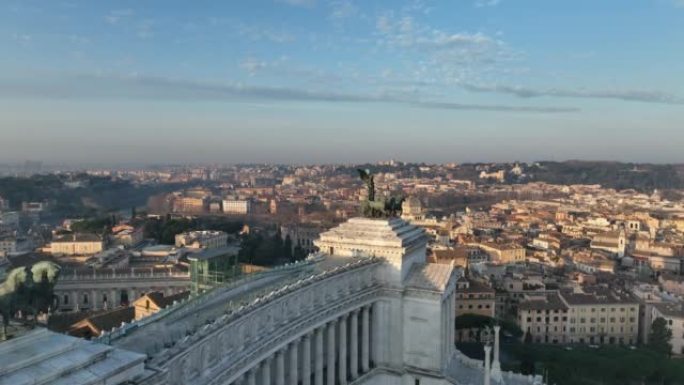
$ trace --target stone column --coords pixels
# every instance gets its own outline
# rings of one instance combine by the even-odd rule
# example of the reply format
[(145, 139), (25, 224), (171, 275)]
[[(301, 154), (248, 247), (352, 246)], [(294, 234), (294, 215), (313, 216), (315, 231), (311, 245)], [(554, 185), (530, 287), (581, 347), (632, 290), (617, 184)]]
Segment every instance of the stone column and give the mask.
[(289, 356), (290, 360), (289, 361), (290, 365), (289, 372), (289, 385), (297, 385), (299, 380), (298, 371), (298, 346), (299, 342), (298, 340), (291, 343), (289, 351)]
[(327, 356), (327, 366), (326, 364), (327, 384), (325, 385), (335, 385), (335, 328), (337, 322), (333, 321), (328, 324), (328, 333)]
[(324, 382), (323, 377), (324, 356), (323, 353), (323, 333), (324, 327), (321, 327), (315, 330), (315, 356), (314, 358), (315, 362), (314, 385), (323, 385)]
[(500, 364), (499, 359), (499, 339), (500, 325), (494, 326), (495, 339), (493, 356), (493, 360), (491, 372), (491, 376), (496, 383), (501, 382), (502, 376)]
[(491, 346), (487, 345), (485, 345), (484, 350), (485, 350), (484, 369), (484, 385), (490, 385), (490, 375), (491, 377), (490, 369), (491, 371), (490, 364), (490, 360)]
[(111, 298), (108, 299), (108, 307), (111, 309), (116, 308), (118, 305), (117, 290), (113, 289), (112, 291), (111, 289)]
[(310, 385), (311, 379), (311, 340), (310, 335), (305, 335), (303, 339), (302, 364), (302, 385)]
[(373, 362), (377, 365), (382, 362), (384, 358), (385, 358), (383, 354), (385, 347), (381, 345), (380, 332), (382, 334), (380, 321), (381, 319), (382, 306), (381, 301), (374, 301), (373, 306), (372, 329), (372, 347), (371, 351), (372, 357)]
[(262, 364), (262, 385), (271, 385), (271, 365), (272, 357), (267, 357)]
[(339, 360), (338, 358), (339, 366), (339, 376), (338, 376), (340, 385), (346, 385), (347, 381), (347, 328), (346, 321), (347, 315), (345, 314), (340, 318), (339, 325)]
[(276, 385), (285, 385), (285, 368), (284, 355), (284, 351), (281, 350), (276, 353)]
[(370, 335), (369, 330), (370, 325), (369, 314), (369, 306), (364, 306), (362, 310), (361, 345), (361, 370), (363, 374), (369, 371), (369, 339)]
[(256, 385), (256, 369), (251, 369), (247, 374), (247, 385)]
[(350, 332), (350, 369), (351, 379), (354, 380), (358, 377), (358, 356), (359, 352), (358, 345), (358, 321), (359, 311), (355, 310), (351, 313)]
[(97, 292), (96, 290), (92, 290), (92, 304), (91, 309), (96, 310), (98, 310), (102, 308), (98, 306), (97, 297)]

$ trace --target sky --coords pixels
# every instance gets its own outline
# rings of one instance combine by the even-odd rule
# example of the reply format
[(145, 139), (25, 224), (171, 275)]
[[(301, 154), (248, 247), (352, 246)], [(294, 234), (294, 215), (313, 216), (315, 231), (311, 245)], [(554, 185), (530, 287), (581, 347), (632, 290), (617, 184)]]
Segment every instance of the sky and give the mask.
[(4, 0), (0, 2), (0, 162), (22, 162), (27, 159), (73, 164), (189, 163), (245, 163), (249, 162), (310, 163), (366, 162), (390, 159), (427, 162), (515, 161), (582, 159), (684, 163), (684, 0), (261, 0), (237, 1), (111, 0)]

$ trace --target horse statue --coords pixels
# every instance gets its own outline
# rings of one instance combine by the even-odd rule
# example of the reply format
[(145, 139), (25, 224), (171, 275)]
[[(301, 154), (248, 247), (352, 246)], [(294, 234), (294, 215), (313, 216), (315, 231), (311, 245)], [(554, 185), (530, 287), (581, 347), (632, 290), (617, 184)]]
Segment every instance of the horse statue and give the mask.
[(361, 180), (364, 182), (368, 191), (368, 199), (362, 203), (361, 210), (363, 216), (369, 218), (384, 218), (396, 216), (401, 213), (401, 209), (404, 198), (400, 198), (392, 197), (388, 199), (380, 200), (376, 200), (375, 195), (375, 186), (374, 177), (369, 170), (357, 169)]
[(48, 311), (52, 304), (53, 300), (53, 290), (59, 276), (60, 268), (57, 264), (47, 261), (41, 261), (31, 266), (19, 267), (11, 270), (7, 275), (5, 279), (0, 285), (0, 314), (3, 320), (0, 332), (0, 340), (5, 339), (7, 327), (11, 318), (20, 310), (25, 314), (31, 314), (35, 317), (38, 312), (44, 311)]

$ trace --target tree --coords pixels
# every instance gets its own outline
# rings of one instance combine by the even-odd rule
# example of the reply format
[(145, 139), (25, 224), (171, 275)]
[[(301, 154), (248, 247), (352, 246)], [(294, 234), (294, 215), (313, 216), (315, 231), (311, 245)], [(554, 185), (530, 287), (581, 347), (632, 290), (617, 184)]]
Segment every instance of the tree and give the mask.
[(284, 252), (287, 257), (290, 261), (294, 261), (293, 258), (293, 244), (290, 235), (287, 235), (284, 242), (283, 246)]
[(669, 357), (672, 351), (672, 346), (670, 342), (672, 338), (672, 331), (668, 328), (666, 319), (659, 317), (652, 322), (648, 345), (653, 350)]

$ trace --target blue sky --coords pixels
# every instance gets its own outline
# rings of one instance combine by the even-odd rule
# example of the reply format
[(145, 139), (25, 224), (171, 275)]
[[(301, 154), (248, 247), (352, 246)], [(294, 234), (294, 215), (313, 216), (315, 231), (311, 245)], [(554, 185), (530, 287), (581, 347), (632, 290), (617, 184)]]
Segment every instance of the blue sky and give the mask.
[(196, 162), (279, 162), (298, 163), (372, 161), (391, 158), (415, 161), (442, 162), (565, 159), (607, 159), (659, 162), (683, 162), (684, 128), (684, 0), (453, 0), (449, 1), (403, 0), (97, 1), (4, 1), (0, 7), (0, 162), (40, 159), (49, 162), (86, 163)]

